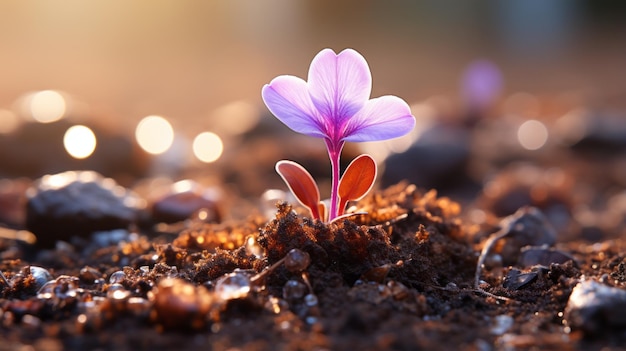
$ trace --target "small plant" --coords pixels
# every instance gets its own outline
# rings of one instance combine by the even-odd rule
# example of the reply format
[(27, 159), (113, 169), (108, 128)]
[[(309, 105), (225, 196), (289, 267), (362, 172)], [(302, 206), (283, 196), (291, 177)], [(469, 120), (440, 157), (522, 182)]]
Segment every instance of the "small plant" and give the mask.
[(310, 65), (307, 81), (291, 75), (283, 75), (275, 78), (262, 88), (262, 97), (269, 110), (282, 122), (296, 132), (324, 139), (331, 163), (332, 175), (330, 207), (328, 213), (325, 205), (320, 199), (319, 189), (311, 175), (300, 165), (292, 161), (282, 160), (276, 163), (276, 170), (302, 205), (308, 208), (314, 218), (326, 221), (331, 221), (344, 214), (347, 202), (361, 199), (372, 187), (376, 177), (377, 169), (375, 161), (367, 154), (360, 155), (351, 162), (341, 178), (339, 161), (342, 149), (346, 141), (353, 142), (379, 141), (403, 136), (413, 129), (415, 120), (407, 103), (399, 97), (388, 95), (370, 99), (372, 80), (368, 64), (364, 58), (355, 50), (347, 49), (337, 54), (332, 49), (324, 49), (316, 55)]

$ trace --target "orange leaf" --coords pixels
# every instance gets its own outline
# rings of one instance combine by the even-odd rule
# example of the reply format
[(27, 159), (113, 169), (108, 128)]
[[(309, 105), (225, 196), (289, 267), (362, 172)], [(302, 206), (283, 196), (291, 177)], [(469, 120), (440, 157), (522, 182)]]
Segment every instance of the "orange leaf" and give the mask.
[(320, 201), (318, 204), (319, 213), (320, 217), (321, 220), (326, 221), (328, 216), (326, 206), (324, 202)]
[(308, 209), (311, 213), (313, 218), (321, 220), (319, 208), (320, 198), (319, 190), (313, 178), (307, 170), (296, 162), (286, 160), (277, 161), (275, 168), (277, 172), (282, 178), (300, 203)]
[(372, 157), (366, 154), (364, 154), (359, 156), (351, 162), (345, 171), (339, 183), (338, 193), (339, 197), (339, 215), (341, 215), (345, 209), (347, 202), (352, 201), (359, 200), (369, 192), (373, 185), (377, 174), (377, 167), (375, 162)]

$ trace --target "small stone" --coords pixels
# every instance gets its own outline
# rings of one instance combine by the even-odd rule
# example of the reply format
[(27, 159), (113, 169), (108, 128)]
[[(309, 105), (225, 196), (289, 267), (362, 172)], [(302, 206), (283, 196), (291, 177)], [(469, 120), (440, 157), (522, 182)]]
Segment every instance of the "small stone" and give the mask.
[(155, 318), (162, 326), (168, 329), (180, 329), (182, 330), (190, 328), (197, 330), (205, 327), (208, 322), (209, 313), (214, 303), (214, 297), (207, 289), (201, 286), (195, 286), (181, 279), (175, 278), (164, 278), (157, 286), (156, 291), (153, 296), (154, 308), (156, 313)]
[(112, 284), (118, 284), (126, 280), (126, 274), (122, 271), (117, 271), (113, 273), (112, 273), (109, 279), (109, 283)]
[(555, 244), (557, 235), (556, 232), (543, 213), (538, 208), (532, 207), (521, 207), (518, 211), (502, 220), (500, 224), (502, 235), (502, 239), (504, 242), (501, 253), (504, 265), (509, 265), (514, 264), (517, 257), (519, 257), (521, 249), (526, 246), (540, 246), (544, 245), (549, 246)]
[(540, 274), (547, 272), (547, 268), (538, 266), (529, 272), (523, 272), (519, 270), (514, 268), (509, 271), (503, 281), (502, 286), (510, 290), (519, 290), (531, 284), (536, 281)]
[(301, 299), (306, 293), (309, 288), (303, 283), (299, 281), (295, 280), (289, 280), (283, 287), (283, 299), (290, 301)]
[(41, 267), (35, 266), (29, 266), (30, 274), (31, 274), (35, 281), (36, 289), (38, 290), (42, 287), (48, 282), (52, 280), (53, 280), (53, 276), (51, 275), (49, 271)]
[(235, 272), (224, 275), (218, 279), (215, 285), (215, 292), (217, 297), (223, 300), (239, 299), (244, 298), (247, 296), (251, 289), (251, 283), (249, 275), (236, 270)]
[(97, 270), (94, 268), (89, 266), (85, 266), (80, 270), (79, 275), (80, 280), (87, 283), (92, 284), (96, 282), (96, 280), (100, 279), (101, 277), (101, 273)]
[(246, 239), (245, 244), (245, 249), (247, 254), (255, 256), (257, 258), (262, 258), (264, 255), (264, 251), (263, 247), (259, 245), (258, 241), (252, 236), (250, 236)]
[(286, 269), (292, 272), (300, 272), (304, 270), (309, 266), (310, 262), (310, 255), (306, 252), (297, 249), (293, 249), (288, 252), (285, 258), (284, 264)]
[(197, 219), (207, 222), (220, 222), (220, 217), (218, 207), (218, 197), (216, 192), (209, 189), (205, 189), (195, 182), (188, 180), (183, 180), (172, 185), (166, 194), (152, 204), (151, 209), (153, 220), (158, 223), (176, 223), (191, 218), (195, 213)]
[(98, 231), (105, 231), (127, 227), (136, 220), (137, 214), (142, 202), (128, 190), (116, 184), (113, 179), (103, 177), (97, 173), (90, 171), (69, 171), (62, 173), (45, 176), (36, 181), (27, 193), (26, 227), (37, 236), (37, 244), (46, 247), (52, 247), (57, 240), (69, 240), (73, 235), (85, 236)]
[(526, 247), (522, 248), (520, 256), (518, 260), (520, 266), (524, 267), (528, 267), (537, 265), (548, 266), (552, 264), (563, 264), (571, 260), (576, 264), (576, 260), (568, 253), (558, 250), (549, 248), (544, 246), (538, 247)]
[(576, 109), (566, 114), (556, 121), (555, 128), (556, 137), (563, 143), (571, 147), (575, 151), (587, 155), (618, 155), (626, 149), (626, 126), (623, 122), (623, 116), (618, 114), (613, 114), (602, 111), (583, 109)]
[[(404, 152), (392, 154), (385, 160), (384, 172), (381, 178), (382, 186), (388, 186), (406, 180), (424, 189), (434, 188), (444, 193), (457, 189), (474, 186), (473, 182), (467, 174), (466, 170), (470, 155), (469, 135), (464, 129), (437, 125), (430, 128)], [(421, 160), (417, 164), (414, 160)]]
[(621, 289), (612, 287), (593, 281), (588, 280), (581, 282), (573, 289), (564, 312), (564, 316), (568, 326), (573, 329), (579, 329), (590, 336), (618, 330), (622, 331), (626, 329), (626, 291)]
[(384, 265), (377, 267), (372, 268), (367, 271), (361, 275), (360, 280), (379, 283), (383, 283), (391, 269), (393, 265), (389, 264), (384, 264)]
[(78, 283), (79, 279), (76, 277), (63, 275), (58, 277), (54, 280), (48, 282), (40, 288), (37, 294), (37, 298), (42, 299), (58, 299), (62, 300), (69, 299), (73, 299), (77, 297), (79, 293), (80, 289)]

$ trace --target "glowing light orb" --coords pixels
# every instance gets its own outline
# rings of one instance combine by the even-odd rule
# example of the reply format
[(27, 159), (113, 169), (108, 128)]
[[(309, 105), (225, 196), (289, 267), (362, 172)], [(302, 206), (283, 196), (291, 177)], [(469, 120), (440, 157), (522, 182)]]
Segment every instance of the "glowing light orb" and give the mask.
[(62, 118), (66, 111), (66, 102), (64, 97), (58, 92), (51, 90), (45, 90), (33, 94), (29, 102), (29, 109), (32, 116), (35, 120), (41, 123), (49, 123), (54, 122)]
[(223, 149), (223, 143), (220, 137), (214, 133), (208, 132), (204, 132), (197, 135), (193, 142), (193, 151), (195, 156), (201, 161), (206, 163), (210, 163), (216, 161), (222, 155)]
[(539, 149), (544, 146), (548, 139), (549, 134), (548, 130), (545, 125), (541, 122), (536, 120), (528, 120), (521, 125), (518, 129), (517, 135), (520, 145), (524, 148), (528, 150), (535, 150)]
[(251, 129), (258, 123), (260, 116), (257, 109), (251, 104), (244, 101), (234, 101), (217, 109), (211, 114), (211, 119), (214, 123), (213, 127), (221, 133), (228, 135), (239, 135)]
[(164, 153), (172, 146), (174, 139), (174, 131), (170, 123), (164, 117), (152, 115), (154, 116), (148, 116), (142, 119), (137, 126), (135, 132), (136, 139), (141, 148), (147, 152), (156, 155)]
[(95, 150), (97, 143), (95, 135), (91, 129), (82, 125), (76, 125), (69, 128), (64, 135), (63, 142), (65, 149), (69, 155), (77, 159), (83, 159), (89, 157)]

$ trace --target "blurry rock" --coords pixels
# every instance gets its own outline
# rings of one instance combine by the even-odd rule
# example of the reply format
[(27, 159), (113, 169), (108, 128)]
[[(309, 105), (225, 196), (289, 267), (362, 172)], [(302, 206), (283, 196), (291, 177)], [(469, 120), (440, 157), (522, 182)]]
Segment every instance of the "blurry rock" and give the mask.
[(539, 209), (532, 207), (523, 207), (514, 214), (503, 219), (500, 224), (502, 233), (502, 240), (504, 243), (500, 252), (503, 258), (503, 263), (506, 265), (514, 264), (520, 254), (523, 247), (528, 246), (539, 246), (543, 245), (550, 246), (556, 242), (556, 232)]
[(187, 185), (183, 187), (177, 186), (180, 182), (173, 184), (168, 192), (152, 204), (151, 211), (153, 220), (158, 223), (173, 223), (183, 221), (191, 217), (196, 213), (201, 210), (205, 213), (203, 221), (208, 222), (219, 222), (221, 218), (218, 207), (218, 197), (215, 191), (203, 188), (199, 185), (190, 181), (183, 181)]
[(626, 327), (626, 291), (621, 289), (607, 286), (594, 281), (582, 281), (573, 289), (563, 315), (567, 321), (567, 325), (573, 329), (580, 329), (589, 336), (596, 336), (617, 330), (624, 330)]
[(572, 218), (572, 197), (573, 179), (562, 170), (557, 168), (545, 169), (526, 163), (517, 163), (499, 172), (495, 178), (487, 182), (479, 198), (477, 207), (484, 208), (492, 212), (499, 218), (513, 214), (520, 208), (526, 206), (532, 206), (540, 209), (555, 228), (563, 229)]
[(167, 329), (177, 329), (188, 330), (189, 328), (196, 329), (200, 329), (206, 326), (209, 320), (209, 315), (215, 300), (212, 294), (205, 288), (201, 286), (197, 287), (190, 283), (180, 279), (167, 278), (158, 283), (157, 289), (153, 296), (155, 315), (157, 322)]
[(594, 111), (583, 109), (578, 109), (570, 112), (561, 117), (556, 123), (555, 130), (557, 137), (563, 144), (567, 145), (578, 152), (599, 156), (616, 155), (616, 152), (621, 152), (626, 151), (626, 121), (623, 115), (612, 114), (601, 111)]
[(523, 247), (518, 262), (521, 267), (528, 267), (537, 265), (548, 266), (552, 264), (562, 264), (571, 260), (576, 264), (575, 259), (569, 254), (559, 250), (546, 247), (531, 247)]
[(496, 247), (496, 243), (503, 242), (498, 247), (498, 259), (496, 261), (508, 266), (516, 263), (523, 247), (530, 246), (540, 246), (544, 245), (547, 247), (554, 244), (556, 240), (556, 233), (539, 209), (532, 207), (522, 207), (514, 214), (502, 219), (499, 225), (500, 230), (494, 233), (484, 242), (482, 250), (477, 263), (475, 277), (475, 286), (478, 287), (480, 283), (480, 277), (482, 269), (486, 262), (492, 248)]
[(92, 171), (70, 171), (62, 173), (45, 176), (35, 182), (33, 186), (27, 191), (26, 227), (36, 235), (38, 245), (51, 247), (58, 240), (66, 240), (74, 236), (85, 236), (96, 231), (104, 231), (121, 228), (126, 228), (135, 221), (138, 209), (142, 206), (142, 201), (126, 189), (116, 184), (114, 180), (102, 176)]
[(502, 284), (506, 288), (512, 290), (518, 290), (522, 288), (527, 286), (536, 280), (538, 276), (538, 272), (528, 272), (524, 273), (517, 269), (511, 269), (505, 277)]
[(53, 277), (47, 269), (41, 267), (35, 266), (30, 266), (29, 271), (33, 278), (35, 282), (37, 289), (39, 289), (44, 286), (47, 282), (52, 280), (54, 279)]
[(512, 290), (519, 290), (529, 286), (531, 284), (536, 281), (539, 276), (547, 273), (549, 268), (541, 266), (537, 266), (528, 271), (524, 271), (514, 268), (511, 269), (504, 278), (502, 285), (506, 288)]
[(383, 186), (389, 186), (404, 180), (423, 188), (428, 189), (435, 188), (443, 195), (463, 189), (476, 187), (467, 170), (470, 154), (468, 134), (463, 130), (439, 126), (428, 131), (405, 152), (391, 155), (386, 159), (382, 179)]

